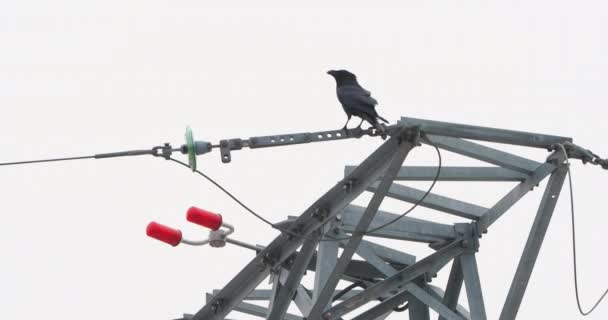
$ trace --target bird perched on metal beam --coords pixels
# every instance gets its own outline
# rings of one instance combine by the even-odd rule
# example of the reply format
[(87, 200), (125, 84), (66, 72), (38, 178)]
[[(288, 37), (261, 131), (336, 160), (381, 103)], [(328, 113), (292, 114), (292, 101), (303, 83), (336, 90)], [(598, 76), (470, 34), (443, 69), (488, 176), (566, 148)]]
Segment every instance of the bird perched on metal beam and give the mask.
[(379, 131), (384, 132), (385, 128), (377, 121), (379, 119), (388, 124), (388, 121), (376, 113), (375, 106), (379, 103), (371, 96), (371, 92), (360, 86), (355, 75), (347, 70), (331, 70), (326, 72), (335, 79), (337, 86), (337, 96), (347, 116), (347, 121), (342, 129), (346, 131), (348, 123), (353, 115), (362, 118), (361, 122), (357, 128), (360, 128), (363, 122), (366, 121)]

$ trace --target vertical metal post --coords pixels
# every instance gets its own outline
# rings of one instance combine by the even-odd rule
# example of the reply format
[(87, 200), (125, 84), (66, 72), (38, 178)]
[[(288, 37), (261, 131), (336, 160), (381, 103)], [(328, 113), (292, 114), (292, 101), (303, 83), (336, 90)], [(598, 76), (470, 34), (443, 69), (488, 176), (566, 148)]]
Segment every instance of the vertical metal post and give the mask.
[(460, 260), (464, 277), (464, 281), (472, 320), (485, 320), (487, 319), (478, 270), (475, 254), (472, 252), (465, 252), (460, 256)]
[(567, 171), (566, 165), (561, 164), (555, 172), (551, 175), (525, 246), (517, 269), (499, 319), (502, 320), (510, 320), (515, 319), (520, 306), (543, 241), (563, 185)]
[[(460, 258), (458, 257), (454, 259), (447, 284), (445, 293), (443, 299), (443, 303), (452, 310), (456, 310), (463, 282), (462, 266), (460, 262)], [(439, 316), (438, 320), (447, 320), (443, 317)]]
[(272, 310), (274, 302), (277, 298), (279, 292), (282, 286), (280, 279), (281, 277), (281, 273), (284, 272), (282, 268), (279, 268), (276, 272), (271, 275), (271, 279), (273, 286), (272, 285), (271, 297), (270, 295), (268, 306), (268, 310)]
[(425, 304), (413, 296), (409, 301), (409, 305), (408, 309), (409, 313), (409, 319), (412, 320), (430, 320), (430, 318), (429, 307)]
[[(315, 304), (322, 289), (326, 283), (331, 271), (335, 268), (337, 261), (339, 245), (339, 241), (319, 241), (316, 264), (314, 287), (312, 300)], [(334, 223), (329, 223), (324, 229), (325, 233), (331, 232), (335, 225)], [(329, 306), (329, 302), (323, 310), (324, 312)], [(331, 239), (328, 237), (324, 236), (323, 239)]]
[(322, 313), (333, 294), (336, 287), (346, 268), (350, 262), (363, 237), (380, 206), (393, 181), (409, 151), (415, 147), (417, 142), (405, 140), (403, 136), (398, 150), (392, 158), (388, 168), (386, 170), (377, 191), (371, 199), (367, 208), (351, 237), (345, 247), (336, 265), (328, 279), (325, 286), (322, 290), (309, 315), (309, 319), (313, 320), (320, 319)]

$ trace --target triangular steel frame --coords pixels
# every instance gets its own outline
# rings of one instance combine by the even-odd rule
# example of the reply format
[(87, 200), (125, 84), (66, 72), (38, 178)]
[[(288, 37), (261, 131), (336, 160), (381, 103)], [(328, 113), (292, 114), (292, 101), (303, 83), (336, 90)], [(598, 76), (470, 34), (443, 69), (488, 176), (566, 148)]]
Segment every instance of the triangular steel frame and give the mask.
[[(340, 181), (299, 216), (280, 224), (287, 229), (267, 246), (222, 289), (207, 294), (207, 304), (194, 315), (184, 315), (183, 319), (202, 320), (224, 320), (230, 312), (237, 311), (268, 319), (337, 320), (375, 300), (382, 301), (351, 319), (359, 320), (384, 319), (399, 306), (407, 302), (410, 320), (428, 320), (430, 308), (439, 314), (439, 319), (463, 319), (482, 320), (487, 319), (476, 259), (481, 235), (517, 202), (546, 178), (550, 177), (500, 316), (500, 320), (515, 319), (567, 173), (566, 155), (556, 150), (542, 163), (470, 141), (475, 140), (555, 150), (555, 145), (572, 142), (571, 138), (410, 118), (403, 118), (388, 130), (389, 139), (358, 166), (346, 166), (344, 179)], [(493, 206), (489, 208), (431, 193), (420, 203), (425, 191), (394, 183), (398, 181), (434, 181), (437, 167), (401, 166), (407, 154), (421, 143), (428, 144), (494, 165), (490, 167), (443, 167), (437, 181), (510, 181), (519, 183)], [(364, 233), (393, 219), (398, 215), (378, 209), (385, 196), (468, 219), (470, 223), (443, 224), (405, 216), (395, 223), (369, 234)], [(436, 251), (420, 260), (409, 254), (368, 241), (363, 235), (426, 243)], [(451, 262), (452, 266), (446, 288), (442, 289), (432, 284), (434, 274)], [(354, 206), (350, 203), (365, 190), (374, 194), (367, 207)], [(300, 282), (306, 270), (315, 272), (314, 288), (308, 290)], [(363, 288), (340, 292), (336, 287), (340, 279), (359, 284)], [(457, 303), (464, 284), (468, 300), (468, 311)], [(255, 289), (269, 276), (273, 284), (273, 289)], [(304, 316), (286, 313), (292, 300)], [(269, 300), (268, 307), (251, 304), (248, 300)], [(341, 241), (321, 241), (333, 238), (349, 238)], [(352, 260), (355, 253), (365, 260)], [(338, 257), (339, 247), (344, 249)]]

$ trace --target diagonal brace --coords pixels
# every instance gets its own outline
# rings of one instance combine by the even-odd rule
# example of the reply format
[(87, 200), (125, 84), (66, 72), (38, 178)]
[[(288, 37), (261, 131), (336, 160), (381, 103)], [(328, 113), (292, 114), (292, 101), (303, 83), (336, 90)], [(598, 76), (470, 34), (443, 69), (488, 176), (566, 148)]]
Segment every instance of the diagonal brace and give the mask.
[(373, 196), (355, 231), (349, 240), (333, 271), (330, 275), (324, 287), (316, 300), (309, 316), (310, 320), (320, 319), (322, 311), (330, 299), (341, 277), (352, 258), (370, 224), (371, 223), (396, 175), (408, 153), (415, 147), (417, 142), (413, 141), (402, 141), (398, 151), (393, 157), (388, 168), (383, 177), (377, 192)]
[(551, 176), (548, 183), (535, 219), (529, 235), (517, 269), (506, 300), (499, 319), (502, 320), (508, 320), (515, 319), (520, 306), (543, 241), (563, 185), (567, 171), (567, 166), (562, 164)]

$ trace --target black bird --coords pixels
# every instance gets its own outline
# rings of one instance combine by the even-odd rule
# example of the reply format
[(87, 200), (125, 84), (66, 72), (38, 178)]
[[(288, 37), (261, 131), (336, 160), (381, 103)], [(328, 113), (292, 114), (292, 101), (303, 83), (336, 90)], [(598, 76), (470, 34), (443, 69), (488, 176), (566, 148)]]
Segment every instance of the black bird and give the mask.
[(371, 96), (371, 92), (360, 86), (354, 74), (346, 70), (331, 70), (326, 72), (336, 80), (337, 88), (337, 96), (347, 116), (347, 121), (342, 129), (346, 130), (348, 123), (353, 115), (362, 118), (361, 122), (357, 128), (360, 128), (364, 120), (369, 123), (379, 131), (384, 132), (385, 128), (378, 122), (378, 118), (388, 124), (388, 121), (376, 113), (375, 106), (379, 103)]

